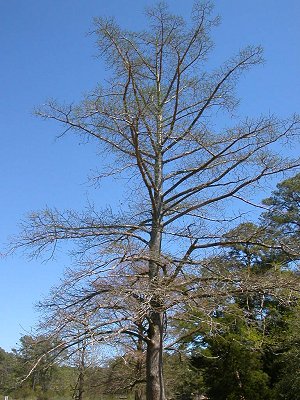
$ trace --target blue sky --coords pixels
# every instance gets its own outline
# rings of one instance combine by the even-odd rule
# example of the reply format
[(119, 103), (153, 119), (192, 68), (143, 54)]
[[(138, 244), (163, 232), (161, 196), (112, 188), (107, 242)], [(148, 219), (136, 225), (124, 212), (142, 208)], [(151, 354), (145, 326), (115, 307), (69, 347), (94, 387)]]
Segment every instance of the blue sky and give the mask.
[[(56, 137), (60, 132), (58, 126), (38, 119), (32, 115), (33, 109), (51, 97), (65, 102), (79, 100), (82, 93), (87, 92), (104, 79), (107, 73), (102, 62), (95, 57), (97, 53), (93, 37), (86, 34), (91, 30), (93, 16), (115, 16), (123, 26), (133, 29), (143, 28), (145, 21), (143, 13), (144, 6), (154, 4), (149, 0), (10, 0), (0, 2), (0, 132), (1, 136), (0, 157), (0, 194), (1, 208), (0, 241), (2, 249), (8, 237), (18, 233), (18, 224), (28, 212), (41, 209), (47, 206), (63, 209), (72, 208), (81, 209), (88, 198), (100, 205), (108, 204), (115, 191), (104, 184), (99, 191), (88, 183), (87, 176), (101, 163), (92, 144), (80, 144), (77, 138), (70, 136), (56, 141)], [(224, 61), (248, 44), (261, 44), (265, 49), (266, 64), (248, 73), (240, 80), (239, 91), (242, 99), (240, 110), (242, 114), (254, 115), (273, 112), (283, 117), (295, 112), (300, 113), (300, 4), (298, 0), (263, 0), (242, 1), (238, 0), (215, 0), (215, 11), (222, 16), (222, 23), (213, 34), (216, 45), (215, 54), (218, 61)], [(0, 259), (0, 347), (9, 350), (16, 345), (20, 336), (30, 331), (36, 320), (36, 314), (32, 305), (45, 296), (52, 285), (58, 282), (63, 270), (69, 263), (68, 257), (60, 253), (53, 262), (43, 263), (39, 259), (29, 262), (21, 253), (10, 257)], [(188, 16), (193, 2), (189, 0), (168, 0), (172, 10)]]

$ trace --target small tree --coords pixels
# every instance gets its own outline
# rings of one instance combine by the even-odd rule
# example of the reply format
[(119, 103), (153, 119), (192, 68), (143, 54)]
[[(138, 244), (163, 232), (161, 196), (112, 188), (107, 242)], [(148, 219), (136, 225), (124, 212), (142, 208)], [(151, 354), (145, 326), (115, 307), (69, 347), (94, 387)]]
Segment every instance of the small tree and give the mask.
[[(223, 240), (222, 235), (238, 217), (238, 202), (252, 204), (247, 195), (258, 184), (281, 172), (299, 166), (299, 160), (289, 160), (273, 152), (275, 143), (278, 148), (296, 137), (299, 129), (299, 120), (296, 116), (282, 121), (273, 116), (232, 120), (232, 127), (219, 128), (221, 112), (232, 111), (237, 104), (234, 94), (235, 84), (241, 73), (262, 62), (262, 48), (248, 46), (217, 69), (210, 71), (206, 59), (212, 48), (210, 31), (219, 21), (212, 16), (212, 5), (208, 2), (196, 2), (193, 10), (191, 22), (187, 23), (180, 17), (170, 13), (164, 2), (148, 10), (149, 30), (138, 32), (123, 30), (112, 20), (95, 19), (95, 32), (101, 54), (105, 56), (111, 71), (111, 79), (104, 87), (99, 87), (78, 105), (62, 106), (53, 102), (37, 112), (41, 117), (61, 122), (65, 132), (74, 132), (95, 140), (103, 153), (109, 152), (109, 164), (98, 177), (116, 175), (129, 178), (128, 185), (132, 190), (132, 195), (122, 209), (98, 211), (92, 207), (84, 213), (46, 209), (30, 216), (16, 245), (29, 247), (35, 256), (50, 248), (51, 255), (58, 241), (72, 240), (80, 243), (79, 251), (82, 268), (72, 272), (64, 284), (63, 301), (54, 296), (55, 301), (50, 304), (51, 318), (57, 322), (57, 330), (64, 333), (68, 345), (88, 338), (102, 342), (118, 342), (123, 334), (140, 338), (146, 347), (147, 400), (165, 400), (163, 373), (163, 344), (167, 329), (167, 319), (195, 296), (202, 298), (202, 307), (208, 314), (212, 308), (208, 298), (227, 296), (230, 290), (239, 290), (238, 284), (215, 273), (208, 284), (205, 274), (208, 265), (202, 261), (205, 249), (216, 249)], [(81, 321), (88, 313), (90, 324), (79, 336), (68, 331), (68, 317), (70, 313)]]

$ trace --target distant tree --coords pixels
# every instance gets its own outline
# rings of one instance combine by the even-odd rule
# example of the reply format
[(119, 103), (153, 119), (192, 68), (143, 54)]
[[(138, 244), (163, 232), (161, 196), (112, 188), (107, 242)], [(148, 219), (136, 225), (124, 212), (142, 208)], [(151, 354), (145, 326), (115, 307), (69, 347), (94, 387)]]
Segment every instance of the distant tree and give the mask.
[(92, 345), (85, 340), (79, 341), (77, 347), (73, 346), (68, 352), (65, 352), (62, 364), (67, 365), (73, 371), (73, 379), (69, 385), (71, 389), (73, 400), (82, 400), (86, 398), (90, 399), (94, 397), (97, 398), (100, 393), (105, 393), (105, 386), (101, 366), (101, 360), (99, 360), (98, 347)]
[(277, 190), (273, 191), (272, 196), (264, 200), (263, 203), (270, 207), (269, 211), (263, 216), (281, 228), (281, 231), (290, 235), (299, 234), (300, 230), (300, 173), (290, 178), (281, 182), (277, 186)]
[(30, 382), (30, 389), (34, 392), (41, 393), (41, 396), (47, 398), (47, 393), (49, 390), (53, 375), (57, 368), (57, 365), (53, 362), (56, 358), (56, 354), (53, 349), (56, 347), (57, 343), (44, 336), (39, 336), (35, 337), (27, 335), (20, 338), (20, 348), (13, 350), (18, 358), (19, 362), (22, 366), (23, 375), (19, 377), (19, 384), (21, 384), (27, 379), (26, 383)]
[[(216, 303), (247, 287), (248, 291), (256, 291), (262, 280), (242, 281), (246, 274), (236, 280), (232, 274), (225, 276), (216, 270), (207, 277), (212, 265), (206, 262), (206, 252), (225, 244), (223, 235), (241, 214), (240, 204), (253, 204), (248, 195), (255, 187), (281, 172), (299, 166), (299, 160), (291, 160), (273, 151), (277, 148), (283, 152), (284, 143), (292, 141), (298, 136), (299, 118), (293, 117), (283, 121), (271, 115), (241, 119), (232, 117), (232, 112), (238, 102), (233, 92), (238, 78), (244, 71), (262, 62), (261, 47), (246, 47), (219, 68), (212, 70), (206, 60), (212, 48), (210, 31), (219, 21), (212, 16), (212, 5), (208, 2), (195, 2), (191, 23), (186, 23), (181, 17), (171, 14), (163, 2), (148, 10), (149, 28), (140, 32), (122, 30), (112, 19), (95, 19), (95, 32), (101, 54), (105, 56), (111, 71), (111, 78), (106, 85), (97, 88), (78, 105), (60, 105), (52, 101), (37, 113), (42, 117), (60, 122), (65, 132), (73, 132), (94, 140), (102, 154), (110, 154), (107, 165), (97, 178), (114, 175), (126, 179), (132, 194), (119, 210), (106, 209), (98, 212), (93, 206), (82, 213), (49, 209), (31, 214), (15, 244), (30, 249), (35, 257), (49, 249), (51, 257), (59, 241), (71, 240), (79, 243), (79, 262), (82, 268), (71, 272), (71, 278), (64, 282), (64, 303), (54, 300), (48, 314), (58, 322), (57, 328), (66, 333), (65, 339), (69, 346), (88, 339), (112, 343), (120, 340), (120, 336), (133, 336), (142, 340), (146, 349), (147, 400), (164, 400), (163, 355), (164, 340), (169, 332), (167, 321), (189, 302), (197, 302), (208, 316)], [(82, 320), (89, 316), (90, 326), (78, 335), (68, 334), (68, 318), (59, 319), (65, 312)], [(231, 126), (220, 127), (220, 116), (229, 111), (232, 122)], [(240, 243), (240, 238), (229, 238), (228, 244)], [(274, 285), (275, 278), (269, 277), (268, 286)]]
[(4, 350), (0, 347), (0, 393), (3, 395), (7, 395), (11, 393), (15, 389), (17, 385), (19, 368), (18, 361), (16, 357), (13, 353), (9, 353)]
[(66, 400), (71, 400), (74, 393), (74, 388), (76, 384), (78, 377), (78, 371), (74, 368), (67, 365), (61, 364), (57, 364), (55, 374), (53, 374), (50, 385), (50, 393), (49, 397), (52, 399), (57, 397), (62, 398)]
[(264, 204), (269, 207), (269, 211), (264, 214), (263, 219), (265, 223), (269, 225), (271, 231), (286, 248), (288, 253), (294, 253), (296, 260), (300, 249), (299, 243), (300, 229), (300, 174), (298, 174), (286, 180), (285, 180), (277, 185), (277, 189), (272, 194), (272, 196), (264, 200)]
[(75, 354), (75, 365), (78, 372), (77, 380), (76, 383), (73, 388), (73, 396), (74, 400), (83, 400), (86, 387), (85, 388), (86, 373), (88, 366), (87, 358), (88, 346), (86, 342), (87, 341), (81, 341), (78, 345), (77, 350)]

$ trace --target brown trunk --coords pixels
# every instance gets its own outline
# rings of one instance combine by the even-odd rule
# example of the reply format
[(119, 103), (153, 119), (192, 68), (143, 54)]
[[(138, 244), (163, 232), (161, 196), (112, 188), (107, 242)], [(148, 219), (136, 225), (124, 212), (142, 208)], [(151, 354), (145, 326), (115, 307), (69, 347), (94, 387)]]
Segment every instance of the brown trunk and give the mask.
[(146, 361), (146, 396), (147, 400), (165, 400), (165, 395), (163, 373), (163, 322), (164, 314), (162, 311), (163, 307), (162, 300), (156, 295), (157, 285), (157, 281), (159, 278), (159, 270), (161, 247), (161, 228), (157, 222), (153, 222), (150, 246), (149, 277), (152, 294), (152, 298), (150, 303), (151, 307), (148, 317), (148, 337)]
[(163, 342), (164, 326), (163, 328), (164, 308), (163, 299), (159, 298), (157, 291), (161, 268), (161, 255), (162, 233), (163, 229), (162, 224), (162, 208), (163, 165), (162, 154), (162, 119), (163, 121), (161, 102), (160, 71), (157, 71), (157, 103), (159, 107), (159, 111), (157, 117), (157, 130), (156, 137), (157, 145), (155, 150), (156, 156), (154, 170), (154, 206), (152, 209), (152, 223), (151, 236), (149, 246), (150, 255), (149, 268), (149, 282), (152, 294), (150, 304), (151, 308), (148, 317), (148, 336), (146, 362), (146, 396), (147, 400), (165, 400), (165, 393), (163, 373)]
[(84, 386), (84, 373), (82, 370), (79, 375), (78, 384), (78, 391), (77, 395), (76, 400), (83, 400)]
[(79, 347), (79, 359), (78, 370), (79, 372), (77, 382), (75, 387), (74, 396), (73, 396), (75, 400), (83, 400), (85, 380), (85, 354), (86, 348), (84, 343), (83, 342), (82, 347)]
[(165, 395), (163, 373), (163, 362), (162, 358), (163, 352), (163, 313), (153, 311), (150, 318), (148, 336), (149, 340), (147, 348), (146, 369), (147, 384), (146, 387), (146, 394), (147, 400), (165, 400)]

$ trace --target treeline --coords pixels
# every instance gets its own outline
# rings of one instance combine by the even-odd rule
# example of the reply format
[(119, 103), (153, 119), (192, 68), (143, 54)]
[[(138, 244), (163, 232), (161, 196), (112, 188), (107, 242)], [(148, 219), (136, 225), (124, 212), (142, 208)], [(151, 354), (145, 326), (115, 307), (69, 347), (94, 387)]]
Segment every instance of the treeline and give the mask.
[[(213, 334), (207, 328), (201, 331), (201, 326), (196, 332), (187, 321), (184, 328), (193, 331), (192, 336), (174, 352), (165, 352), (165, 367), (167, 398), (182, 400), (199, 399), (205, 393), (209, 399), (223, 400), (228, 399), (281, 399), (298, 400), (300, 391), (300, 358), (299, 347), (300, 335), (297, 305), (289, 307), (271, 304), (269, 315), (262, 324), (255, 327), (247, 322), (241, 310), (236, 305), (232, 305), (232, 313), (224, 315), (220, 312), (214, 318), (219, 330)], [(84, 370), (81, 365), (60, 365), (44, 358), (30, 374), (31, 365), (41, 356), (41, 347), (50, 345), (44, 337), (34, 338), (25, 335), (21, 340), (20, 348), (9, 353), (0, 348), (0, 395), (8, 395), (14, 399), (37, 399), (41, 400), (56, 399), (121, 399), (125, 398), (139, 400), (145, 397), (145, 382), (136, 378), (137, 360), (136, 355), (128, 354), (110, 359), (106, 364), (101, 366), (87, 362), (93, 354), (88, 354)], [(195, 313), (194, 326), (199, 324)], [(22, 380), (30, 373), (26, 380)]]
[[(266, 207), (257, 224), (243, 223), (224, 235), (222, 246), (223, 252), (212, 255), (201, 262), (205, 264), (205, 273), (201, 273), (201, 279), (191, 272), (188, 281), (195, 281), (193, 289), (194, 303), (190, 297), (185, 306), (173, 313), (169, 328), (171, 333), (165, 340), (164, 365), (167, 398), (182, 400), (199, 399), (204, 395), (213, 400), (273, 400), (278, 399), (295, 400), (300, 399), (300, 336), (299, 305), (297, 290), (299, 279), (298, 264), (300, 228), (300, 173), (278, 185), (272, 196), (263, 202)], [(63, 338), (44, 336), (39, 333), (36, 337), (25, 336), (20, 339), (20, 347), (10, 353), (0, 350), (0, 393), (16, 399), (98, 399), (111, 396), (134, 398), (140, 400), (145, 397), (145, 346), (133, 335), (128, 343), (122, 342), (118, 356), (111, 351), (111, 357), (105, 361), (99, 361), (97, 353), (103, 344), (83, 341), (69, 349), (63, 346)], [(226, 290), (226, 282), (231, 279), (237, 288), (236, 293), (232, 290), (230, 296), (225, 297), (221, 290)], [(206, 281), (211, 286), (211, 293), (205, 288), (205, 296), (200, 294)], [(247, 283), (252, 286), (257, 283), (257, 291), (247, 291)], [(217, 288), (211, 275), (220, 275)], [(211, 313), (206, 312), (211, 303)]]

